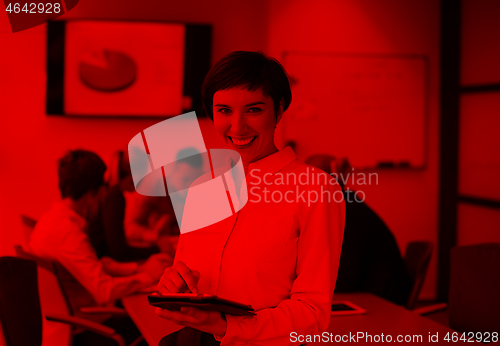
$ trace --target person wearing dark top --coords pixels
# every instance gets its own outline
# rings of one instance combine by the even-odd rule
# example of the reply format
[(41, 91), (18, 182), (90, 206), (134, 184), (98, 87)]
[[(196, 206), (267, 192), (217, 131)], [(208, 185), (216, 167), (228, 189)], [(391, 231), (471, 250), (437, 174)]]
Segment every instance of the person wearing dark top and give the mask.
[(102, 224), (104, 229), (105, 241), (107, 247), (108, 255), (112, 258), (119, 261), (132, 261), (146, 259), (151, 255), (160, 251), (157, 246), (143, 247), (133, 247), (128, 245), (125, 235), (124, 226), (125, 211), (126, 201), (122, 189), (119, 184), (109, 188), (102, 206)]
[(346, 203), (346, 218), (345, 231), (337, 281), (335, 292), (350, 292), (357, 291), (370, 292), (397, 304), (404, 305), (409, 297), (411, 282), (394, 236), (383, 221), (368, 205), (361, 201), (362, 198), (355, 196), (355, 191), (344, 191), (344, 196)]
[[(342, 179), (338, 179), (343, 189), (346, 206), (345, 231), (335, 292), (339, 293), (346, 292), (369, 292), (386, 299), (397, 304), (404, 305), (409, 297), (411, 282), (394, 236), (381, 218), (363, 201), (363, 197), (352, 190), (346, 189), (342, 185)], [(306, 163), (321, 169), (330, 174), (342, 174), (350, 170), (347, 160), (337, 163), (334, 157), (326, 155), (317, 155), (307, 159)]]
[(98, 208), (95, 215), (90, 218), (88, 222), (88, 236), (91, 244), (95, 251), (98, 258), (107, 257), (105, 256), (111, 257), (108, 250), (106, 240), (102, 219), (102, 206), (104, 199), (106, 196), (106, 190), (108, 187), (106, 186), (100, 193), (98, 204)]
[(146, 260), (150, 255), (161, 252), (157, 246), (141, 247), (134, 247), (129, 245), (126, 238), (124, 227), (125, 212), (126, 202), (124, 194), (125, 191), (134, 191), (134, 187), (127, 155), (122, 151), (118, 151), (114, 156), (108, 189), (99, 199), (99, 209), (96, 216), (89, 225), (89, 238), (99, 258), (106, 256), (110, 257), (118, 261), (131, 261)]

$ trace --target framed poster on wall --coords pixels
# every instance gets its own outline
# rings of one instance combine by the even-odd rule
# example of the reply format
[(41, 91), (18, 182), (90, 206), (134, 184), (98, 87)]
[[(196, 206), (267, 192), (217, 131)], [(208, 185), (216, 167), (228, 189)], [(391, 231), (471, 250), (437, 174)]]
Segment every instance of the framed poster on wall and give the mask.
[(210, 66), (210, 55), (211, 27), (207, 25), (190, 25), (178, 23), (96, 20), (50, 21), (48, 25), (47, 54), (47, 114), (77, 116), (138, 117), (159, 117), (174, 116), (190, 110), (195, 110), (201, 104), (200, 95), (201, 84)]

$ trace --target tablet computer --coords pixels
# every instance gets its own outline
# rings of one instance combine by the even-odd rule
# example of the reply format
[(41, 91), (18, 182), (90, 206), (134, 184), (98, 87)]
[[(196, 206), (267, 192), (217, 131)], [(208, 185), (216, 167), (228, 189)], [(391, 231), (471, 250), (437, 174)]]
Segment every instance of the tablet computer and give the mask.
[(366, 313), (366, 310), (360, 307), (349, 301), (333, 301), (331, 304), (331, 315), (349, 315), (362, 314)]
[(205, 310), (218, 311), (225, 314), (241, 316), (251, 316), (255, 315), (254, 309), (250, 305), (246, 305), (241, 303), (221, 298), (214, 295), (186, 293), (166, 294), (155, 293), (155, 294), (148, 295), (148, 301), (150, 305), (170, 310), (180, 310), (181, 307), (185, 306), (189, 306)]

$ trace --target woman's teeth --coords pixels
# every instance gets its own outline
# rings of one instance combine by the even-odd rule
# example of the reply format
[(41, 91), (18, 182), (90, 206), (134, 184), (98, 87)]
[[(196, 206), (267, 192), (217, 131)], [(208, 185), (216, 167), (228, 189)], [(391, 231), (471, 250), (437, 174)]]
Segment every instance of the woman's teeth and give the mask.
[(229, 137), (234, 144), (239, 146), (243, 146), (248, 144), (253, 141), (253, 140), (256, 136), (253, 137), (245, 139), (238, 139), (231, 137)]

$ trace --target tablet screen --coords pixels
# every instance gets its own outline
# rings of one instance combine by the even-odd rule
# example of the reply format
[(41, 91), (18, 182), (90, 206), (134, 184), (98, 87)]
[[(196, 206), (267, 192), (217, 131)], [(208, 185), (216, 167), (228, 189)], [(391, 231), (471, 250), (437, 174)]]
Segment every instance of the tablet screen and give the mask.
[(336, 303), (331, 305), (331, 311), (355, 311), (355, 309), (347, 305), (339, 303)]
[(333, 301), (331, 304), (331, 315), (347, 315), (362, 314), (367, 312), (364, 308), (360, 307), (349, 301)]

